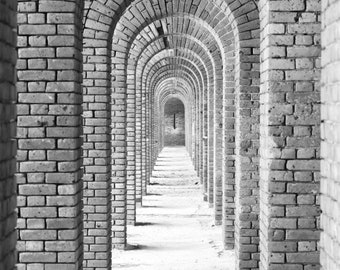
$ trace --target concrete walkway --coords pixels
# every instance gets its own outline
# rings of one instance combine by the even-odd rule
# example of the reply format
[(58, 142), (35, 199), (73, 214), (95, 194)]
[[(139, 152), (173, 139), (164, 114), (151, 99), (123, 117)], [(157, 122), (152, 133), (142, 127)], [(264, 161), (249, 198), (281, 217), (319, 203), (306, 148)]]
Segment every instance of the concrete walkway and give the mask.
[(190, 159), (185, 148), (165, 148), (159, 156), (148, 191), (149, 195), (144, 198), (143, 207), (137, 209), (137, 226), (128, 228), (128, 242), (130, 249), (126, 251), (113, 251), (113, 269), (140, 270), (211, 270), (215, 269), (224, 270), (235, 270), (233, 251), (227, 251), (223, 250), (221, 228), (213, 226), (212, 210), (208, 208), (207, 203), (203, 202), (199, 182)]

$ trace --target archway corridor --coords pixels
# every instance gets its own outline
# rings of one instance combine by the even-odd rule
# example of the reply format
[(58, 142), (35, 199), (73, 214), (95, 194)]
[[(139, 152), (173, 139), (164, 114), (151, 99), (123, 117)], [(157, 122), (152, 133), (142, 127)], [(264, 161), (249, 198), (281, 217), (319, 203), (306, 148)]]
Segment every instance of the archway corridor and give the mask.
[(144, 197), (142, 206), (137, 209), (137, 219), (136, 226), (128, 227), (127, 233), (128, 237), (127, 251), (114, 250), (112, 259), (113, 269), (152, 270), (164, 269), (203, 270), (210, 269), (231, 270), (235, 269), (234, 251), (224, 249), (221, 228), (215, 225), (213, 221), (213, 211), (202, 199), (202, 187), (189, 155), (184, 146), (169, 146), (162, 150), (156, 162), (148, 188), (148, 194)]
[[(132, 262), (150, 267), (142, 256), (152, 256), (156, 267), (161, 267), (167, 253), (172, 269), (181, 270), (193, 263), (193, 268), (230, 267), (236, 270), (340, 270), (340, 264), (340, 136), (340, 0), (0, 0), (0, 270), (110, 270), (122, 265), (135, 267)], [(187, 176), (176, 179), (157, 177), (165, 167), (160, 165), (168, 148), (184, 146), (187, 153), (183, 164), (192, 163), (186, 168), (195, 174), (195, 186)], [(151, 242), (153, 234), (160, 233), (163, 241)], [(160, 222), (152, 221), (158, 211)], [(184, 153), (178, 147), (172, 154)], [(174, 239), (165, 230), (178, 235)], [(207, 255), (212, 265), (205, 265)], [(212, 245), (208, 239), (216, 234)], [(185, 173), (179, 168), (172, 173)], [(180, 184), (187, 178), (187, 185)]]

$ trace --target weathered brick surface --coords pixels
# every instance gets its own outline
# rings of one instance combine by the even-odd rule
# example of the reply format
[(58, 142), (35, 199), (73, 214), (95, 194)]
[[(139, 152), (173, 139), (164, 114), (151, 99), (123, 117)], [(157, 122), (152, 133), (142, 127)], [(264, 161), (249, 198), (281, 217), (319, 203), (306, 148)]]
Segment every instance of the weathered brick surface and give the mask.
[[(141, 51), (149, 59), (155, 58), (159, 48), (152, 48), (152, 44), (159, 34), (159, 29), (162, 25), (164, 33), (169, 30), (164, 29), (164, 23), (160, 21), (155, 23), (154, 27), (145, 27), (147, 33), (139, 35), (135, 42), (134, 40), (137, 34), (143, 31), (142, 21), (152, 21), (154, 15), (169, 14), (182, 9), (186, 12), (196, 14), (213, 25), (220, 36), (209, 34), (214, 31), (211, 28), (204, 34), (210, 37), (208, 38), (197, 36), (206, 47), (205, 51), (211, 53), (210, 57), (213, 62), (212, 67), (217, 66), (221, 67), (221, 55), (217, 52), (222, 49), (217, 42), (213, 45), (206, 41), (215, 41), (219, 38), (227, 43), (231, 41), (230, 34), (225, 32), (226, 19), (218, 26), (211, 22), (216, 18), (226, 17), (229, 14), (222, 14), (218, 6), (211, 5), (204, 2), (199, 2), (199, 8), (191, 8), (190, 4), (179, 5), (179, 1), (174, 1), (174, 5), (164, 6), (160, 5), (159, 8), (157, 2), (152, 3), (146, 2), (137, 2), (131, 6), (117, 26), (117, 39), (114, 39), (115, 63), (123, 63), (122, 56), (129, 54), (132, 59), (136, 59), (135, 63), (129, 59), (127, 71), (127, 83), (130, 84), (129, 78), (133, 78), (134, 71), (136, 74), (136, 139), (136, 149), (141, 149), (141, 153), (136, 150), (136, 176), (137, 196), (146, 192), (145, 185), (148, 180), (148, 174), (150, 170), (150, 156), (149, 152), (150, 146), (148, 142), (150, 139), (149, 129), (147, 127), (150, 120), (150, 100), (145, 89), (153, 89), (152, 85), (152, 81), (160, 82), (167, 71), (168, 73), (177, 74), (172, 71), (178, 69), (185, 73), (188, 65), (182, 61), (178, 60), (167, 67), (168, 63), (160, 62), (161, 65), (154, 65), (150, 71), (144, 70), (144, 63), (151, 63), (150, 60), (145, 61), (139, 56)], [(203, 137), (207, 137), (207, 147), (201, 147), (202, 152), (201, 157), (205, 157), (199, 164), (204, 185), (207, 187), (208, 197), (212, 206), (215, 192), (216, 198), (222, 194), (221, 187), (214, 188), (213, 174), (214, 158), (214, 111), (214, 86), (219, 78), (223, 76), (216, 67), (215, 74), (211, 78), (210, 85), (205, 85), (200, 89), (201, 104), (203, 110), (202, 121), (204, 127), (201, 131), (202, 136), (197, 138), (198, 145), (202, 142)], [(257, 231), (258, 225), (256, 221), (258, 216), (246, 215), (250, 231), (254, 231), (254, 235), (250, 240), (249, 249), (255, 247), (254, 251), (249, 252), (248, 255), (253, 252), (256, 253), (248, 258), (244, 255), (239, 256), (240, 259), (244, 257), (247, 262), (242, 267), (246, 268), (257, 266), (257, 250), (258, 235)], [(257, 41), (247, 41), (244, 46), (246, 51), (251, 50), (249, 60), (245, 60), (250, 67), (247, 67), (247, 72), (254, 71), (254, 81), (250, 81), (251, 85), (250, 89), (255, 93), (257, 88), (252, 86), (258, 85), (258, 60), (253, 60), (256, 54), (258, 58), (258, 50), (251, 51)], [(179, 26), (187, 22), (180, 16), (177, 16), (169, 21), (171, 25), (169, 31), (177, 31), (182, 34), (182, 30), (176, 30)], [(248, 40), (252, 39), (251, 31), (258, 27), (258, 23), (252, 22), (254, 26), (250, 27), (245, 25), (239, 28), (242, 33)], [(229, 151), (225, 153), (231, 161), (229, 166), (232, 171), (234, 165), (233, 160), (235, 145), (231, 142)], [(251, 161), (253, 173), (248, 171), (250, 179), (257, 179), (256, 157)], [(257, 7), (253, 4), (249, 4), (236, 15), (241, 16), (242, 12), (252, 12)], [(191, 74), (193, 69), (189, 68), (189, 80), (194, 81), (201, 76), (202, 72)], [(233, 227), (233, 222), (234, 216), (224, 214), (224, 218), (228, 219), (227, 226)], [(172, 39), (168, 39), (170, 47), (175, 46), (180, 46), (176, 38)], [(248, 188), (255, 199), (257, 195), (256, 186)], [(115, 79), (120, 81), (124, 81), (124, 75), (119, 71)], [(241, 208), (246, 213), (253, 211), (259, 211), (257, 207), (252, 208)], [(250, 155), (256, 156), (256, 136), (250, 139), (254, 141), (254, 150)], [(239, 179), (242, 179), (242, 166), (247, 166), (243, 163), (248, 159), (241, 159), (240, 175)], [(202, 24), (194, 20), (188, 20), (188, 24), (199, 25), (202, 30)], [(167, 47), (162, 36), (158, 45), (162, 48)], [(232, 46), (225, 51), (226, 59), (231, 56)], [(225, 80), (230, 82), (230, 89), (235, 78), (226, 76)], [(226, 200), (232, 199), (235, 195), (231, 192), (225, 196)], [(234, 236), (233, 232), (227, 235), (231, 243)], [(239, 234), (236, 236), (240, 238), (243, 231), (239, 225)], [(244, 85), (248, 85), (247, 81), (240, 83), (240, 88)], [(216, 199), (216, 206), (222, 207), (217, 198)], [(205, 63), (209, 60), (205, 57), (200, 59)], [(145, 48), (140, 48), (141, 43), (144, 43), (145, 38)], [(243, 136), (247, 131), (245, 130), (239, 138), (243, 140)], [(197, 32), (191, 32), (196, 39)], [(243, 247), (243, 242), (239, 247), (240, 252)], [(213, 10), (209, 19), (206, 16)], [(250, 200), (246, 200), (249, 205), (253, 203)], [(252, 100), (256, 101), (257, 98), (255, 94)], [(205, 64), (205, 69), (212, 70)], [(234, 183), (229, 186), (234, 189)], [(202, 52), (194, 50), (196, 54)], [(249, 111), (251, 106), (246, 105)], [(243, 197), (243, 188), (240, 189)], [(91, 23), (92, 28), (97, 27)], [(167, 56), (163, 59), (168, 59), (171, 57)], [(123, 48), (125, 43), (128, 48)], [(232, 113), (232, 107), (228, 110)], [(158, 70), (153, 73), (152, 69)], [(234, 134), (231, 138), (236, 139)], [(137, 165), (141, 163), (141, 168)], [(229, 175), (233, 177), (233, 172)], [(233, 207), (231, 202), (229, 206)], [(188, 54), (184, 56), (188, 58)], [(206, 176), (203, 175), (207, 172)]]
[[(85, 121), (93, 127), (88, 127), (85, 145), (89, 163), (85, 167), (87, 190), (87, 205), (85, 218), (89, 228), (85, 232), (86, 246), (85, 261), (84, 265), (85, 269), (109, 269), (111, 265), (111, 246), (118, 248), (124, 248), (126, 243), (126, 211), (127, 207), (126, 203), (127, 193), (126, 177), (132, 173), (127, 172), (127, 159), (126, 148), (133, 139), (126, 140), (126, 134), (132, 134), (126, 131), (126, 117), (132, 118), (130, 113), (126, 112), (127, 96), (125, 78), (124, 59), (122, 55), (117, 54), (113, 51), (108, 50), (114, 40), (110, 39), (115, 29), (109, 27), (113, 20), (118, 20), (121, 9), (125, 8), (124, 4), (120, 5), (110, 0), (103, 4), (98, 1), (86, 1), (84, 13), (84, 75), (86, 79), (84, 83), (84, 97)], [(89, 156), (91, 152), (100, 150), (101, 156)], [(96, 207), (93, 207), (93, 201), (100, 197)]]
[[(111, 220), (111, 147), (110, 143), (111, 123), (110, 102), (111, 98), (109, 88), (110, 84), (110, 80), (108, 72), (109, 68), (104, 62), (109, 60), (108, 50), (93, 47), (86, 44), (83, 50), (83, 60), (84, 64), (83, 81), (83, 105), (84, 143), (83, 147), (84, 151), (84, 255), (84, 269), (94, 269), (106, 267), (109, 269), (111, 260)], [(84, 38), (89, 37), (85, 28), (84, 34)], [(122, 154), (116, 154), (112, 156), (114, 158)]]
[(261, 147), (261, 167), (260, 171), (261, 179), (260, 203), (261, 215), (260, 227), (261, 233), (261, 269), (319, 269), (319, 252), (318, 248), (319, 230), (319, 204), (320, 134), (319, 127), (320, 123), (319, 92), (320, 64), (320, 1), (260, 1), (261, 35)]
[(19, 216), (18, 225), (18, 269), (32, 269), (40, 267), (47, 269), (81, 269), (83, 256), (82, 247), (82, 169), (81, 137), (82, 132), (81, 109), (82, 100), (81, 85), (82, 78), (81, 71), (81, 51), (82, 47), (81, 38), (82, 1), (18, 1), (18, 53), (19, 57), (18, 74), (18, 176), (18, 212)]
[[(142, 203), (156, 158), (166, 142), (164, 128), (164, 107), (170, 98), (179, 98), (185, 106), (185, 134), (183, 140), (200, 176), (204, 197), (214, 209), (215, 223), (221, 226), (225, 248), (235, 248), (238, 269), (319, 269), (319, 196), (320, 142), (319, 73), (323, 66), (322, 127), (322, 186), (321, 191), (322, 219), (321, 264), (324, 270), (340, 268), (337, 248), (340, 243), (334, 229), (340, 223), (335, 211), (338, 207), (336, 137), (337, 127), (338, 43), (339, 1), (324, 1), (323, 10), (324, 51), (322, 65), (320, 61), (320, 0), (247, 1), (230, 0), (198, 1), (143, 1), (75, 1), (18, 1), (18, 28), (17, 136), (18, 140), (18, 195), (19, 216), (18, 269), (71, 269), (102, 270), (111, 268), (111, 248), (125, 248), (127, 241), (127, 225), (136, 225), (136, 206)], [(0, 248), (0, 269), (12, 269), (14, 264), (15, 226), (14, 154), (15, 111), (13, 107), (15, 53), (14, 14), (16, 1), (1, 0), (0, 5), (0, 82), (2, 88), (0, 121), (1, 127), (0, 187), (0, 203), (10, 206), (0, 216), (0, 240), (7, 248)], [(13, 190), (2, 195), (1, 190)]]
[(16, 16), (17, 2), (10, 0), (0, 1), (0, 90), (0, 176), (0, 269), (10, 270), (15, 269), (16, 257), (15, 253), (16, 237), (16, 214), (15, 210), (16, 206), (16, 183), (14, 175), (16, 167), (16, 144), (14, 139), (16, 134), (16, 112), (15, 107), (16, 93), (15, 84), (16, 80), (15, 75), (15, 67), (17, 59), (17, 54), (15, 49), (16, 45)]
[(323, 270), (340, 269), (340, 244), (339, 231), (335, 228), (340, 228), (340, 222), (339, 209), (340, 203), (339, 186), (340, 186), (338, 174), (340, 169), (338, 152), (339, 144), (337, 137), (339, 133), (339, 99), (338, 95), (340, 84), (340, 59), (339, 55), (340, 43), (340, 35), (339, 31), (340, 25), (340, 1), (322, 1), (322, 56), (321, 103), (321, 119), (322, 123), (321, 132), (322, 136), (321, 149), (322, 162), (321, 167), (321, 206), (322, 210), (321, 225), (322, 231), (320, 244), (321, 254), (321, 265)]

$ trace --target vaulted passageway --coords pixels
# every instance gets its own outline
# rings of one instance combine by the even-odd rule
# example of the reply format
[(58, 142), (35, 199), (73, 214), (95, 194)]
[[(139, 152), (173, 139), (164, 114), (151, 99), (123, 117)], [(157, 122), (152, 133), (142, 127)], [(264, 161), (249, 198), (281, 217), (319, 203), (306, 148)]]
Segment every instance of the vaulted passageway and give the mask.
[(127, 228), (138, 225), (137, 214), (141, 205), (148, 201), (148, 192), (161, 185), (150, 185), (157, 158), (164, 145), (163, 114), (165, 105), (172, 97), (181, 100), (185, 109), (185, 146), (202, 185), (201, 198), (212, 211), (212, 221), (222, 234), (224, 248), (235, 252), (235, 269), (250, 270), (340, 270), (339, 248), (340, 208), (340, 141), (339, 137), (340, 93), (340, 0), (29, 0), (0, 0), (0, 270), (112, 270), (112, 250), (126, 248), (130, 240)]
[(137, 208), (137, 221), (136, 226), (128, 227), (128, 246), (126, 251), (113, 251), (113, 269), (130, 270), (169, 270), (173, 269), (190, 270), (235, 270), (235, 260), (233, 251), (224, 249), (221, 229), (213, 224), (213, 211), (206, 203), (202, 201), (200, 181), (195, 171), (190, 157), (185, 147), (167, 147), (162, 150), (157, 160), (148, 189), (148, 193), (143, 200), (143, 206)]

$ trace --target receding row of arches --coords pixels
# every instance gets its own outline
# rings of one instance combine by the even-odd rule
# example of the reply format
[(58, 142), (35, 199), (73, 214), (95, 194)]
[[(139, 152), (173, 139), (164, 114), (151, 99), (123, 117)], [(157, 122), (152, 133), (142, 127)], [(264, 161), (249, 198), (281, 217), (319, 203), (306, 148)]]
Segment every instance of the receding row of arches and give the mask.
[[(338, 187), (329, 171), (337, 172), (328, 148), (334, 140), (324, 135), (324, 176), (320, 178), (320, 75), (323, 67), (327, 74), (328, 53), (331, 49), (325, 48), (324, 64), (320, 63), (321, 1), (227, 0), (137, 0), (133, 1), (101, 0), (17, 1), (4, 0), (0, 5), (0, 29), (5, 38), (0, 37), (0, 63), (4, 66), (0, 81), (6, 90), (4, 97), (0, 96), (3, 106), (3, 134), (1, 141), (6, 153), (0, 163), (5, 194), (0, 200), (7, 210), (1, 218), (7, 229), (0, 236), (1, 241), (14, 238), (16, 224), (18, 231), (18, 242), (15, 249), (15, 240), (0, 256), (1, 269), (14, 269), (14, 249), (18, 251), (18, 269), (110, 269), (112, 248), (125, 248), (127, 243), (127, 226), (136, 224), (136, 209), (147, 193), (148, 185), (157, 156), (165, 145), (185, 145), (202, 184), (202, 197), (214, 210), (214, 223), (221, 227), (225, 248), (236, 250), (237, 269), (320, 269), (335, 269), (340, 265), (332, 247), (339, 244), (332, 229), (338, 225), (339, 218), (326, 210), (320, 225), (320, 208), (328, 209), (329, 205), (337, 205), (338, 198), (328, 187), (323, 189), (320, 201), (320, 181)], [(324, 75), (323, 86), (325, 90), (324, 106), (328, 108), (328, 85), (336, 82)], [(328, 25), (332, 4), (324, 0), (325, 34)], [(333, 118), (326, 113), (323, 120), (334, 128)], [(13, 201), (18, 203), (18, 221), (15, 222)], [(324, 239), (319, 248), (321, 227)], [(12, 184), (15, 173), (18, 185)], [(11, 143), (16, 138), (17, 150)]]

